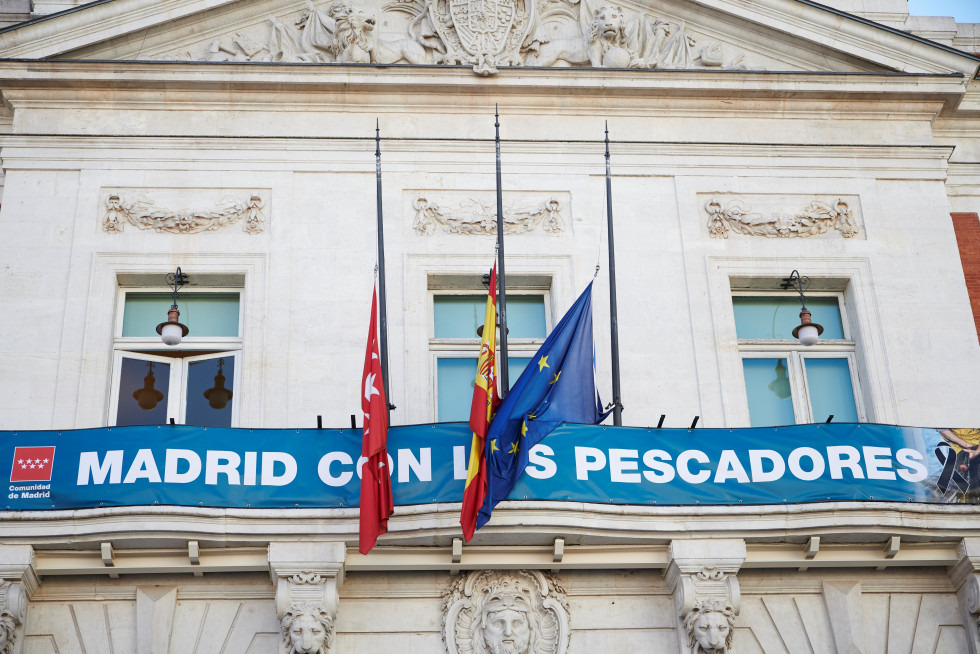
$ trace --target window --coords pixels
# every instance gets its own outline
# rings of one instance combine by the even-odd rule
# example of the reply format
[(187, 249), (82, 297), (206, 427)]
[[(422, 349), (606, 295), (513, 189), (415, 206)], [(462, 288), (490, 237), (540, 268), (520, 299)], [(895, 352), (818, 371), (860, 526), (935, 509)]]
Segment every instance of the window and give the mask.
[(112, 395), (109, 410), (110, 422), (117, 426), (165, 424), (171, 419), (180, 424), (225, 427), (236, 425), (239, 399), (236, 390), (240, 376), (241, 335), (240, 292), (223, 290), (181, 291), (178, 300), (181, 322), (189, 327), (191, 333), (177, 346), (165, 346), (156, 332), (156, 325), (165, 320), (173, 298), (172, 293), (125, 289), (120, 291), (117, 327), (114, 342)]
[(854, 341), (849, 337), (840, 294), (808, 295), (806, 303), (814, 321), (825, 327), (819, 343), (809, 347), (802, 346), (791, 336), (793, 328), (799, 324), (800, 303), (798, 295), (764, 295), (736, 294), (733, 298), (736, 332), (742, 363), (751, 426), (772, 426), (826, 421), (832, 414), (835, 422), (857, 422), (864, 419), (859, 397), (855, 392), (857, 385)]
[[(469, 416), (481, 340), (476, 329), (482, 327), (485, 315), (487, 292), (437, 292), (432, 293), (433, 321), (433, 333), (429, 348), (434, 360), (436, 392), (436, 414), (438, 422), (467, 421)], [(507, 299), (509, 383), (514, 384), (546, 337), (549, 318), (545, 292), (507, 291)]]

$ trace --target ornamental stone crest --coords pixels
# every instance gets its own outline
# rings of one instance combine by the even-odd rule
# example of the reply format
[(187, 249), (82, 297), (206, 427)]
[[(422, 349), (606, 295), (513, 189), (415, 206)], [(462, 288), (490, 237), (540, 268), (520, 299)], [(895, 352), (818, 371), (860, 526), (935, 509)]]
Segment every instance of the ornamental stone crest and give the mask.
[(468, 63), (473, 65), (474, 72), (484, 76), (495, 74), (499, 65), (514, 66), (524, 63), (520, 51), (533, 27), (536, 13), (535, 0), (434, 0), (428, 4), (429, 17), (437, 33), (442, 39), (447, 51), (443, 59), (447, 63)]
[(858, 233), (855, 224), (853, 211), (845, 200), (837, 199), (834, 203), (815, 199), (799, 210), (785, 210), (757, 211), (743, 199), (737, 198), (726, 201), (713, 196), (704, 206), (708, 216), (707, 227), (712, 238), (729, 238), (729, 233), (770, 238), (803, 238), (817, 236), (837, 231), (843, 238), (852, 238)]
[(444, 594), (444, 636), (448, 654), (566, 654), (570, 633), (567, 604), (563, 590), (555, 579), (536, 571), (477, 571), (453, 578)]
[(102, 222), (103, 231), (110, 233), (122, 233), (125, 224), (129, 224), (143, 230), (152, 230), (163, 233), (188, 234), (217, 230), (242, 221), (245, 233), (254, 234), (262, 232), (265, 219), (263, 213), (264, 203), (260, 195), (252, 195), (247, 199), (224, 198), (217, 206), (204, 209), (172, 209), (158, 207), (154, 202), (143, 199), (126, 200), (119, 193), (112, 193), (106, 198)]

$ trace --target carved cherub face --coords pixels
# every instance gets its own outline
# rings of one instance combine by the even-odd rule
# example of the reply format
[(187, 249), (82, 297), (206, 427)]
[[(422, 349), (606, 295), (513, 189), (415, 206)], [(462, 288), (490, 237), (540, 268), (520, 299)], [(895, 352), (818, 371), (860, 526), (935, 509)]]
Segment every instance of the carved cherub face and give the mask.
[(702, 651), (706, 653), (722, 653), (727, 651), (727, 642), (730, 631), (730, 625), (725, 615), (716, 611), (708, 611), (699, 616), (693, 626), (693, 636)]
[(319, 621), (309, 614), (301, 614), (295, 619), (290, 627), (289, 638), (294, 649), (297, 654), (318, 654), (323, 646), (327, 635), (326, 631)]
[(486, 623), (484, 633), (487, 646), (491, 654), (528, 654), (529, 648), (531, 631), (527, 615), (512, 608), (489, 612), (486, 616)]

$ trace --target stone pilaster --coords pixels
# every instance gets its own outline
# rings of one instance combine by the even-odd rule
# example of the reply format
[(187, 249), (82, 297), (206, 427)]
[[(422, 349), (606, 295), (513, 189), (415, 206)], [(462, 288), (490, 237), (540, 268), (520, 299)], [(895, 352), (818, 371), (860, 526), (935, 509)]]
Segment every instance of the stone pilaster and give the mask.
[(28, 545), (0, 545), (0, 651), (5, 652), (4, 647), (12, 642), (11, 654), (19, 654), (23, 647), (23, 631), (30, 600), (36, 592), (40, 583), (35, 568), (35, 558), (33, 548)]
[(330, 650), (333, 637), (333, 627), (339, 607), (339, 590), (344, 578), (346, 548), (343, 543), (282, 543), (274, 542), (269, 545), (269, 564), (273, 582), (276, 587), (276, 610), (282, 626), (281, 653), (285, 653), (290, 642), (297, 654), (321, 654)]
[(956, 590), (958, 600), (967, 634), (968, 650), (969, 654), (980, 654), (980, 538), (964, 538), (958, 547), (959, 561), (950, 571), (950, 577)]
[(740, 610), (740, 593), (737, 575), (746, 557), (745, 542), (739, 539), (712, 539), (708, 540), (676, 540), (671, 543), (668, 553), (668, 565), (665, 575), (675, 601), (680, 649), (683, 654), (723, 654), (728, 652), (734, 638), (734, 621)]

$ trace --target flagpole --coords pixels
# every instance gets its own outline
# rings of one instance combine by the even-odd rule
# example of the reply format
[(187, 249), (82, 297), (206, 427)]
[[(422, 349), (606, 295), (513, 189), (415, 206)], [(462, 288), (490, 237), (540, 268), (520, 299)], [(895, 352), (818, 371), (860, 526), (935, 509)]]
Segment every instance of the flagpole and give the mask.
[(378, 266), (380, 330), (380, 354), (382, 373), (382, 380), (385, 394), (389, 423), (391, 409), (395, 408), (388, 399), (390, 396), (388, 362), (388, 355), (387, 334), (388, 328), (386, 308), (385, 267), (383, 231), (382, 190), (381, 165), (380, 136), (379, 121), (376, 121), (376, 189)]
[(613, 399), (613, 408), (614, 426), (622, 426), (622, 413), (620, 375), (618, 325), (618, 317), (616, 291), (612, 198), (608, 122), (606, 122), (605, 133), (606, 198), (607, 202), (607, 214), (609, 275), (610, 283), (610, 321)]
[(498, 312), (500, 327), (498, 340), (500, 348), (501, 360), (497, 362), (500, 373), (501, 386), (499, 394), (504, 398), (510, 389), (508, 368), (506, 293), (506, 280), (504, 260), (504, 219), (502, 201), (501, 160), (500, 154), (499, 113), (495, 104), (495, 116), (496, 176), (497, 215), (498, 283)]

